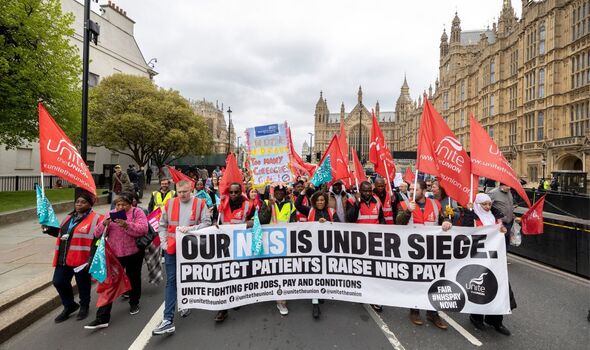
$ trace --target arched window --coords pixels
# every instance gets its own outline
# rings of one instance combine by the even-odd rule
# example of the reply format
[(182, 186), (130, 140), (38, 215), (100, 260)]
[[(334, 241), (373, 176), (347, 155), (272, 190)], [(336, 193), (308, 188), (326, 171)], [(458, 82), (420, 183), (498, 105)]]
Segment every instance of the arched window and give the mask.
[[(370, 130), (364, 126), (360, 126), (362, 127), (361, 132), (361, 153), (359, 154), (359, 158), (361, 161), (368, 161), (368, 155), (370, 134)], [(356, 152), (359, 148), (359, 123), (358, 125), (353, 126), (349, 132), (348, 137), (350, 141), (349, 147), (352, 147)]]

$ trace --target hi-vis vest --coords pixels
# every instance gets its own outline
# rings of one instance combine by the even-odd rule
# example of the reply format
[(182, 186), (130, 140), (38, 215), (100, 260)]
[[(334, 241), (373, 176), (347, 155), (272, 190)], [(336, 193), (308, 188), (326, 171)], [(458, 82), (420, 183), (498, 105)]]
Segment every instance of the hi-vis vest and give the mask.
[(393, 212), (391, 204), (391, 198), (390, 193), (386, 191), (386, 194), (385, 203), (382, 203), (378, 196), (375, 196), (380, 202), (383, 212), (386, 225), (387, 224), (394, 224)]
[(369, 224), (379, 224), (379, 212), (381, 208), (380, 200), (375, 196), (372, 197), (376, 200), (375, 201), (371, 201), (368, 207), (363, 200), (359, 204), (359, 214), (356, 223)]
[[(439, 211), (441, 210), (440, 203), (434, 199), (430, 198), (426, 198), (426, 201), (423, 213), (417, 204), (415, 210), (411, 214), (409, 224), (438, 225)], [(401, 206), (403, 210), (408, 210), (408, 207), (405, 202), (401, 202)]]
[[(405, 193), (399, 192), (400, 195), (403, 201), (406, 205), (406, 209), (410, 203), (410, 201), (408, 197)], [(401, 203), (399, 206), (401, 207)]]
[[(66, 248), (66, 253), (65, 266), (76, 267), (88, 262), (89, 257), (94, 236), (94, 230), (98, 222), (103, 216), (91, 211), (84, 219), (75, 226), (69, 234), (72, 236)], [(55, 254), (54, 252), (53, 267), (57, 266), (59, 254), (59, 247), (62, 240), (58, 237), (56, 241)], [(68, 216), (62, 223), (61, 228), (62, 232), (67, 230), (71, 216)]]
[[(166, 202), (165, 209), (168, 221), (167, 234), (166, 236), (167, 240), (167, 248), (166, 252), (169, 254), (176, 254), (176, 228), (179, 224), (180, 208), (180, 198), (176, 197)], [(207, 206), (204, 200), (196, 197), (191, 197), (191, 212), (188, 224), (188, 226), (193, 226), (199, 224), (202, 210)]]
[[(298, 222), (307, 222), (308, 220), (308, 216), (306, 216), (298, 211), (297, 210), (296, 217)], [(302, 205), (307, 206), (309, 206), (309, 200), (307, 196), (304, 196), (302, 203)]]
[(154, 198), (154, 210), (157, 208), (161, 208), (161, 210), (164, 210), (164, 206), (166, 202), (170, 199), (174, 197), (175, 193), (175, 191), (172, 190), (168, 191), (164, 197), (163, 199), (160, 191), (154, 191), (152, 194)]
[[(296, 211), (296, 209), (293, 202), (289, 201), (284, 204), (280, 210), (277, 203), (274, 204), (271, 209), (272, 211), (272, 218), (271, 216), (272, 223), (286, 223), (290, 222), (290, 218), (292, 213)], [(265, 203), (269, 206), (269, 201), (265, 199)]]
[(224, 209), (219, 212), (220, 217), (219, 217), (221, 224), (241, 224), (246, 222), (249, 213), (251, 209), (251, 204), (249, 200), (244, 199), (240, 208), (232, 211), (228, 202)]
[[(316, 209), (312, 207), (309, 212), (309, 214), (307, 218), (307, 221), (312, 222), (317, 221), (315, 217), (316, 211)], [(335, 209), (331, 208), (328, 208), (328, 214), (329, 218), (328, 221), (333, 222), (333, 218), (336, 212)]]

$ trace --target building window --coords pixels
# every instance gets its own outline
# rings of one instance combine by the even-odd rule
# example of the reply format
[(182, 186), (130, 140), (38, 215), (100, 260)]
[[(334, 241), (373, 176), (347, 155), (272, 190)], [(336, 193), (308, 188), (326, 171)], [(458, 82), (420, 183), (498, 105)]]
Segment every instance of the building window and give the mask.
[(443, 95), (443, 109), (446, 110), (448, 109), (449, 102), (448, 99), (448, 92), (444, 92)]
[(539, 112), (538, 114), (537, 123), (537, 141), (542, 141), (544, 137), (544, 114), (543, 112)]
[(110, 160), (111, 160), (111, 164), (119, 164), (119, 154), (117, 153), (111, 153)]
[(576, 88), (584, 86), (590, 84), (590, 50), (587, 52), (581, 52), (571, 58), (571, 89)]
[(493, 58), (490, 63), (490, 83), (494, 83), (495, 81), (495, 61)]
[(529, 29), (529, 30), (526, 35), (526, 59), (527, 61), (535, 57), (537, 52), (537, 32), (536, 28), (532, 28), (534, 29)]
[(535, 141), (535, 117), (533, 113), (525, 115), (525, 128), (524, 130), (525, 136), (524, 138), (526, 143), (527, 142)]
[(572, 26), (572, 40), (576, 40), (582, 37), (590, 32), (590, 3), (586, 0), (583, 5), (581, 4), (573, 7)]
[(488, 132), (489, 135), (493, 140), (494, 136), (494, 128), (492, 124), (490, 127), (489, 125)]
[(510, 74), (513, 75), (517, 74), (518, 68), (518, 49), (516, 49), (512, 51), (510, 61)]
[[(465, 80), (463, 80), (461, 81), (460, 90), (460, 101), (464, 101), (465, 99)], [(589, 57), (590, 59), (590, 56)]]
[(494, 96), (493, 93), (490, 97), (489, 108), (489, 116), (493, 116), (494, 114)]
[(546, 35), (545, 30), (545, 25), (544, 23), (540, 25), (539, 30), (539, 54), (541, 55), (545, 53), (545, 39)]
[(87, 158), (86, 162), (90, 172), (94, 172), (94, 169), (96, 157), (96, 153), (94, 152), (88, 152), (87, 154)]
[(31, 170), (32, 168), (32, 149), (26, 148), (17, 148), (16, 151), (16, 161), (15, 170)]
[(484, 118), (489, 116), (488, 112), (489, 110), (489, 99), (487, 95), (484, 95), (482, 99), (482, 114), (481, 114)]
[(465, 110), (463, 109), (461, 109), (460, 114), (460, 127), (464, 127), (465, 125)]
[(538, 165), (529, 165), (528, 168), (528, 175), (531, 182), (536, 182), (539, 180), (538, 177)]
[(570, 106), (570, 136), (584, 136), (589, 128), (590, 114), (590, 102), (586, 101), (586, 102), (577, 103)]
[(515, 84), (509, 88), (509, 93), (510, 101), (509, 99), (510, 109), (511, 111), (515, 110), (517, 106), (517, 84)]
[(509, 123), (509, 145), (514, 145), (516, 144), (517, 128), (517, 122), (515, 121), (513, 121)]
[(525, 99), (527, 102), (533, 100), (535, 97), (535, 72), (534, 70), (524, 75), (526, 76), (525, 77)]
[(544, 92), (545, 78), (545, 71), (544, 69), (540, 69), (539, 71), (538, 86), (538, 96), (539, 98), (543, 98), (545, 96)]

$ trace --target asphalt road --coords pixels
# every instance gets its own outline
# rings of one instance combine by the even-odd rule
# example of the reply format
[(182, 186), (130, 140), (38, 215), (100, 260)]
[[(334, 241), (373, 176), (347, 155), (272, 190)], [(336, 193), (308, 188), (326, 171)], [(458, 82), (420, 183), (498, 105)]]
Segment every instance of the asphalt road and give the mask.
[(513, 314), (506, 317), (504, 323), (512, 332), (512, 336), (506, 337), (489, 328), (485, 332), (478, 331), (471, 325), (466, 314), (448, 314), (456, 324), (443, 332), (427, 322), (422, 326), (415, 326), (409, 322), (407, 310), (388, 307), (379, 315), (364, 305), (341, 302), (327, 301), (321, 306), (322, 313), (319, 321), (311, 317), (311, 302), (302, 300), (289, 302), (290, 315), (281, 317), (273, 303), (264, 303), (242, 307), (237, 311), (230, 311), (230, 317), (222, 324), (214, 324), (214, 312), (194, 310), (187, 319), (176, 318), (176, 334), (168, 336), (151, 337), (151, 328), (161, 320), (160, 307), (163, 301), (163, 285), (155, 286), (144, 283), (140, 314), (132, 316), (128, 314), (128, 304), (122, 300), (115, 303), (109, 328), (92, 332), (82, 328), (84, 324), (91, 321), (93, 317), (81, 322), (73, 318), (59, 325), (54, 324), (53, 319), (61, 310), (55, 310), (4, 344), (0, 345), (0, 349), (126, 349), (132, 347), (139, 349), (327, 349), (563, 349), (588, 349), (590, 345), (590, 323), (586, 319), (590, 303), (590, 282), (576, 277), (533, 265), (520, 259), (508, 258), (512, 262), (508, 267), (512, 287), (519, 305)]

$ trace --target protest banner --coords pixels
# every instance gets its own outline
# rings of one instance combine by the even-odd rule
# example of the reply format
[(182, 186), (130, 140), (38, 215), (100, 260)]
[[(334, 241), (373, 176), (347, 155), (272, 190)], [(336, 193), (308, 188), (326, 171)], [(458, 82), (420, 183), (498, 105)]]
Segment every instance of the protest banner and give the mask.
[(176, 234), (182, 239), (177, 239), (177, 297), (179, 309), (194, 308), (213, 310), (221, 310), (254, 303), (277, 300), (318, 298), (422, 309), (484, 314), (510, 314), (505, 242), (498, 225), (476, 228), (454, 227), (446, 233), (436, 226), (411, 225), (410, 226), (307, 222), (262, 226), (263, 249), (260, 255), (253, 254), (252, 230), (243, 225), (225, 225)]
[(294, 177), (293, 172), (290, 166), (290, 152), (286, 130), (286, 124), (270, 124), (272, 125), (257, 126), (246, 130), (249, 160), (254, 185), (258, 187), (273, 183), (285, 183), (294, 181)]

